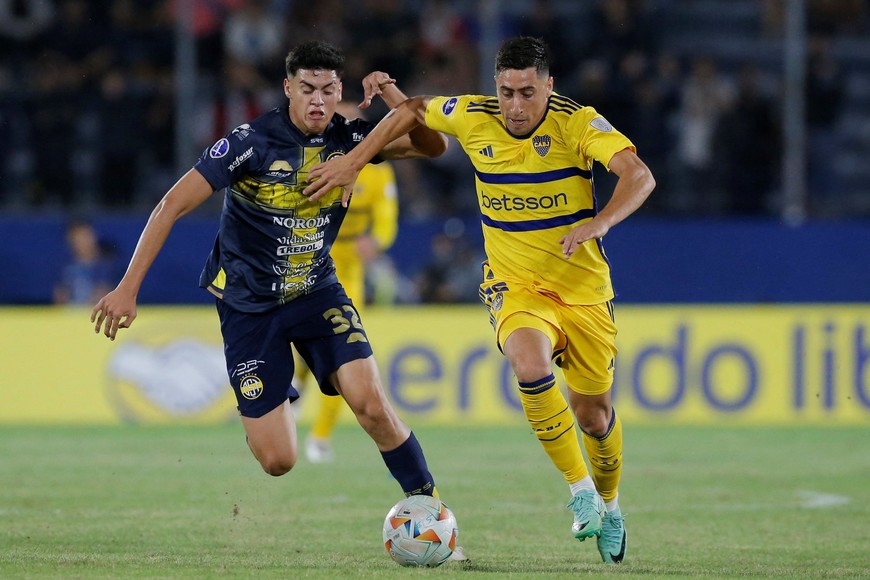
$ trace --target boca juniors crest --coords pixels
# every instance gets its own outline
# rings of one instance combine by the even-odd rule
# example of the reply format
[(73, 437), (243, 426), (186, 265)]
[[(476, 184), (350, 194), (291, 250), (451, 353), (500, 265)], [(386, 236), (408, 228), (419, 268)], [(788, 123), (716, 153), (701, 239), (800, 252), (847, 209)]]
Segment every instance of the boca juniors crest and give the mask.
[(549, 150), (551, 145), (551, 137), (548, 135), (541, 135), (537, 136), (534, 136), (532, 142), (536, 152), (542, 157), (545, 157)]

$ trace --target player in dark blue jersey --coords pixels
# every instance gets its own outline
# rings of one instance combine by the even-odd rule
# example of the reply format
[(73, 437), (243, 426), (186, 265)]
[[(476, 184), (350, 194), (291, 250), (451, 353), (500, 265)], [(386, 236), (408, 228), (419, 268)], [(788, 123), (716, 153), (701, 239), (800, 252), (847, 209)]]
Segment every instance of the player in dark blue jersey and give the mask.
[[(251, 450), (266, 472), (277, 477), (291, 470), (297, 459), (296, 425), (289, 405), (299, 397), (291, 382), (294, 370), (291, 343), (300, 351), (324, 393), (342, 395), (362, 426), (375, 442), (388, 468), (407, 494), (437, 494), (420, 446), (412, 432), (396, 415), (383, 390), (365, 330), (352, 303), (337, 280), (329, 253), (347, 209), (340, 188), (314, 202), (302, 195), (311, 167), (353, 149), (374, 127), (364, 120), (348, 121), (334, 112), (342, 92), (341, 75), (344, 57), (335, 47), (321, 41), (302, 44), (287, 54), (284, 87), (290, 108), (278, 108), (231, 131), (205, 152), (191, 169), (172, 187), (150, 215), (122, 282), (95, 305), (91, 317), (97, 331), (114, 340), (119, 329), (130, 327), (136, 316), (136, 301), (140, 285), (177, 219), (193, 210), (217, 190), (226, 191), (218, 235), (199, 282), (216, 295), (228, 372)], [(438, 156), (447, 148), (446, 138), (423, 127), (383, 147), (381, 160)], [(407, 98), (385, 72), (372, 72), (363, 81), (364, 109), (377, 94), (392, 108)]]

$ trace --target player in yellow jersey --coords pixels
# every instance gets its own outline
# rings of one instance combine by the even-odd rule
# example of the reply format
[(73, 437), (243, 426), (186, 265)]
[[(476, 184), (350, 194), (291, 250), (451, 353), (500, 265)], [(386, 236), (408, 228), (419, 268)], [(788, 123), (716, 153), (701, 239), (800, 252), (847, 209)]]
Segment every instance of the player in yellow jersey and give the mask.
[[(605, 563), (620, 563), (625, 559), (627, 536), (617, 497), (622, 465), (622, 425), (611, 404), (616, 329), (613, 319), (610, 267), (601, 242), (606, 233), (640, 207), (656, 185), (650, 171), (637, 155), (633, 144), (596, 111), (554, 92), (549, 49), (541, 39), (522, 37), (505, 41), (495, 60), (496, 96), (415, 97), (400, 104), (347, 156), (311, 169), (314, 180), (303, 192), (315, 198), (336, 185), (352, 183), (358, 171), (385, 143), (422, 125), (455, 136), (473, 163), (487, 258), (480, 294), (488, 306), (500, 348), (511, 364), (518, 382), (522, 404), (531, 427), (555, 466), (562, 472), (572, 492), (573, 534), (577, 538), (597, 537), (598, 551)], [(610, 200), (599, 212), (594, 194), (592, 169), (595, 160), (619, 177)], [(567, 401), (557, 386), (550, 361), (561, 367), (568, 387)], [(579, 425), (592, 473), (583, 459), (574, 423)]]
[[(353, 189), (353, 203), (349, 205), (340, 231), (332, 247), (331, 253), (339, 280), (359, 312), (363, 311), (365, 300), (365, 283), (366, 265), (391, 246), (395, 239), (398, 227), (398, 205), (394, 170), (387, 161), (376, 165), (369, 164), (361, 171)], [(331, 462), (334, 458), (331, 437), (344, 405), (341, 397), (324, 395), (321, 391), (317, 396), (319, 404), (315, 418), (305, 446), (306, 456), (312, 463)], [(350, 121), (362, 116), (360, 110), (348, 101), (342, 101), (336, 105), (336, 111)], [(308, 381), (310, 373), (302, 360), (297, 358), (297, 375), (293, 381), (301, 385)]]

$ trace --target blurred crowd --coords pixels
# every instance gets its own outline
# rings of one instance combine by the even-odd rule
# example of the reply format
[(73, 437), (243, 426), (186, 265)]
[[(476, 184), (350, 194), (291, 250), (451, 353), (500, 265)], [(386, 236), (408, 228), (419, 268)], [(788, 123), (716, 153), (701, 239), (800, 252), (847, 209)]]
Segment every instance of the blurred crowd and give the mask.
[[(197, 50), (196, 108), (192, 138), (200, 151), (230, 129), (286, 101), (281, 90), (284, 57), (291, 46), (310, 39), (325, 39), (345, 49), (348, 59), (344, 80), (347, 99), (359, 98), (358, 83), (371, 69), (389, 72), (407, 94), (493, 93), (484, 73), (495, 55), (480, 53), (485, 30), (495, 30), (500, 38), (520, 34), (544, 37), (553, 48), (556, 91), (597, 109), (636, 143), (640, 155), (652, 169), (659, 186), (642, 212), (669, 215), (777, 215), (781, 212), (782, 105), (782, 65), (751, 58), (724, 61), (711, 51), (681, 50), (669, 34), (693, 29), (675, 22), (674, 15), (702, 5), (715, 10), (717, 0), (538, 0), (499, 2), (464, 2), (453, 0), (318, 0), (193, 0), (192, 30)], [(0, 209), (143, 210), (151, 208), (192, 159), (175, 160), (175, 21), (181, 0), (0, 0), (0, 120), (5, 146), (0, 162)], [(868, 14), (867, 0), (807, 0), (809, 36), (806, 120), (811, 150), (808, 182), (812, 195), (835, 204), (838, 182), (831, 169), (844, 100), (844, 71), (830, 48), (833, 39), (866, 37)], [(472, 173), (467, 157), (454, 145), (445, 156), (431, 161), (396, 163), (403, 219), (420, 219), (476, 212)], [(750, 10), (751, 35), (780, 44), (783, 36), (785, 0), (719, 0), (718, 6)], [(601, 204), (613, 186), (613, 178), (600, 168), (595, 168)], [(442, 254), (450, 233), (433, 240), (433, 255)], [(495, 22), (481, 20), (484, 5), (497, 6)], [(376, 107), (372, 119), (387, 112)]]

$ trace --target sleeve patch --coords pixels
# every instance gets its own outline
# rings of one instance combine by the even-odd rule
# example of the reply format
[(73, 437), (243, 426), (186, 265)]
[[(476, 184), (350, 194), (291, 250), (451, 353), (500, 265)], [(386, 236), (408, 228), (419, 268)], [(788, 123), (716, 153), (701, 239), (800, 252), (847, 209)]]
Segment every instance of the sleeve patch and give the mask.
[(590, 121), (590, 125), (594, 128), (602, 132), (612, 132), (613, 128), (611, 124), (603, 117), (599, 116)]
[(209, 156), (216, 159), (224, 157), (229, 151), (229, 143), (226, 138), (222, 138), (214, 144), (211, 148), (209, 152)]

